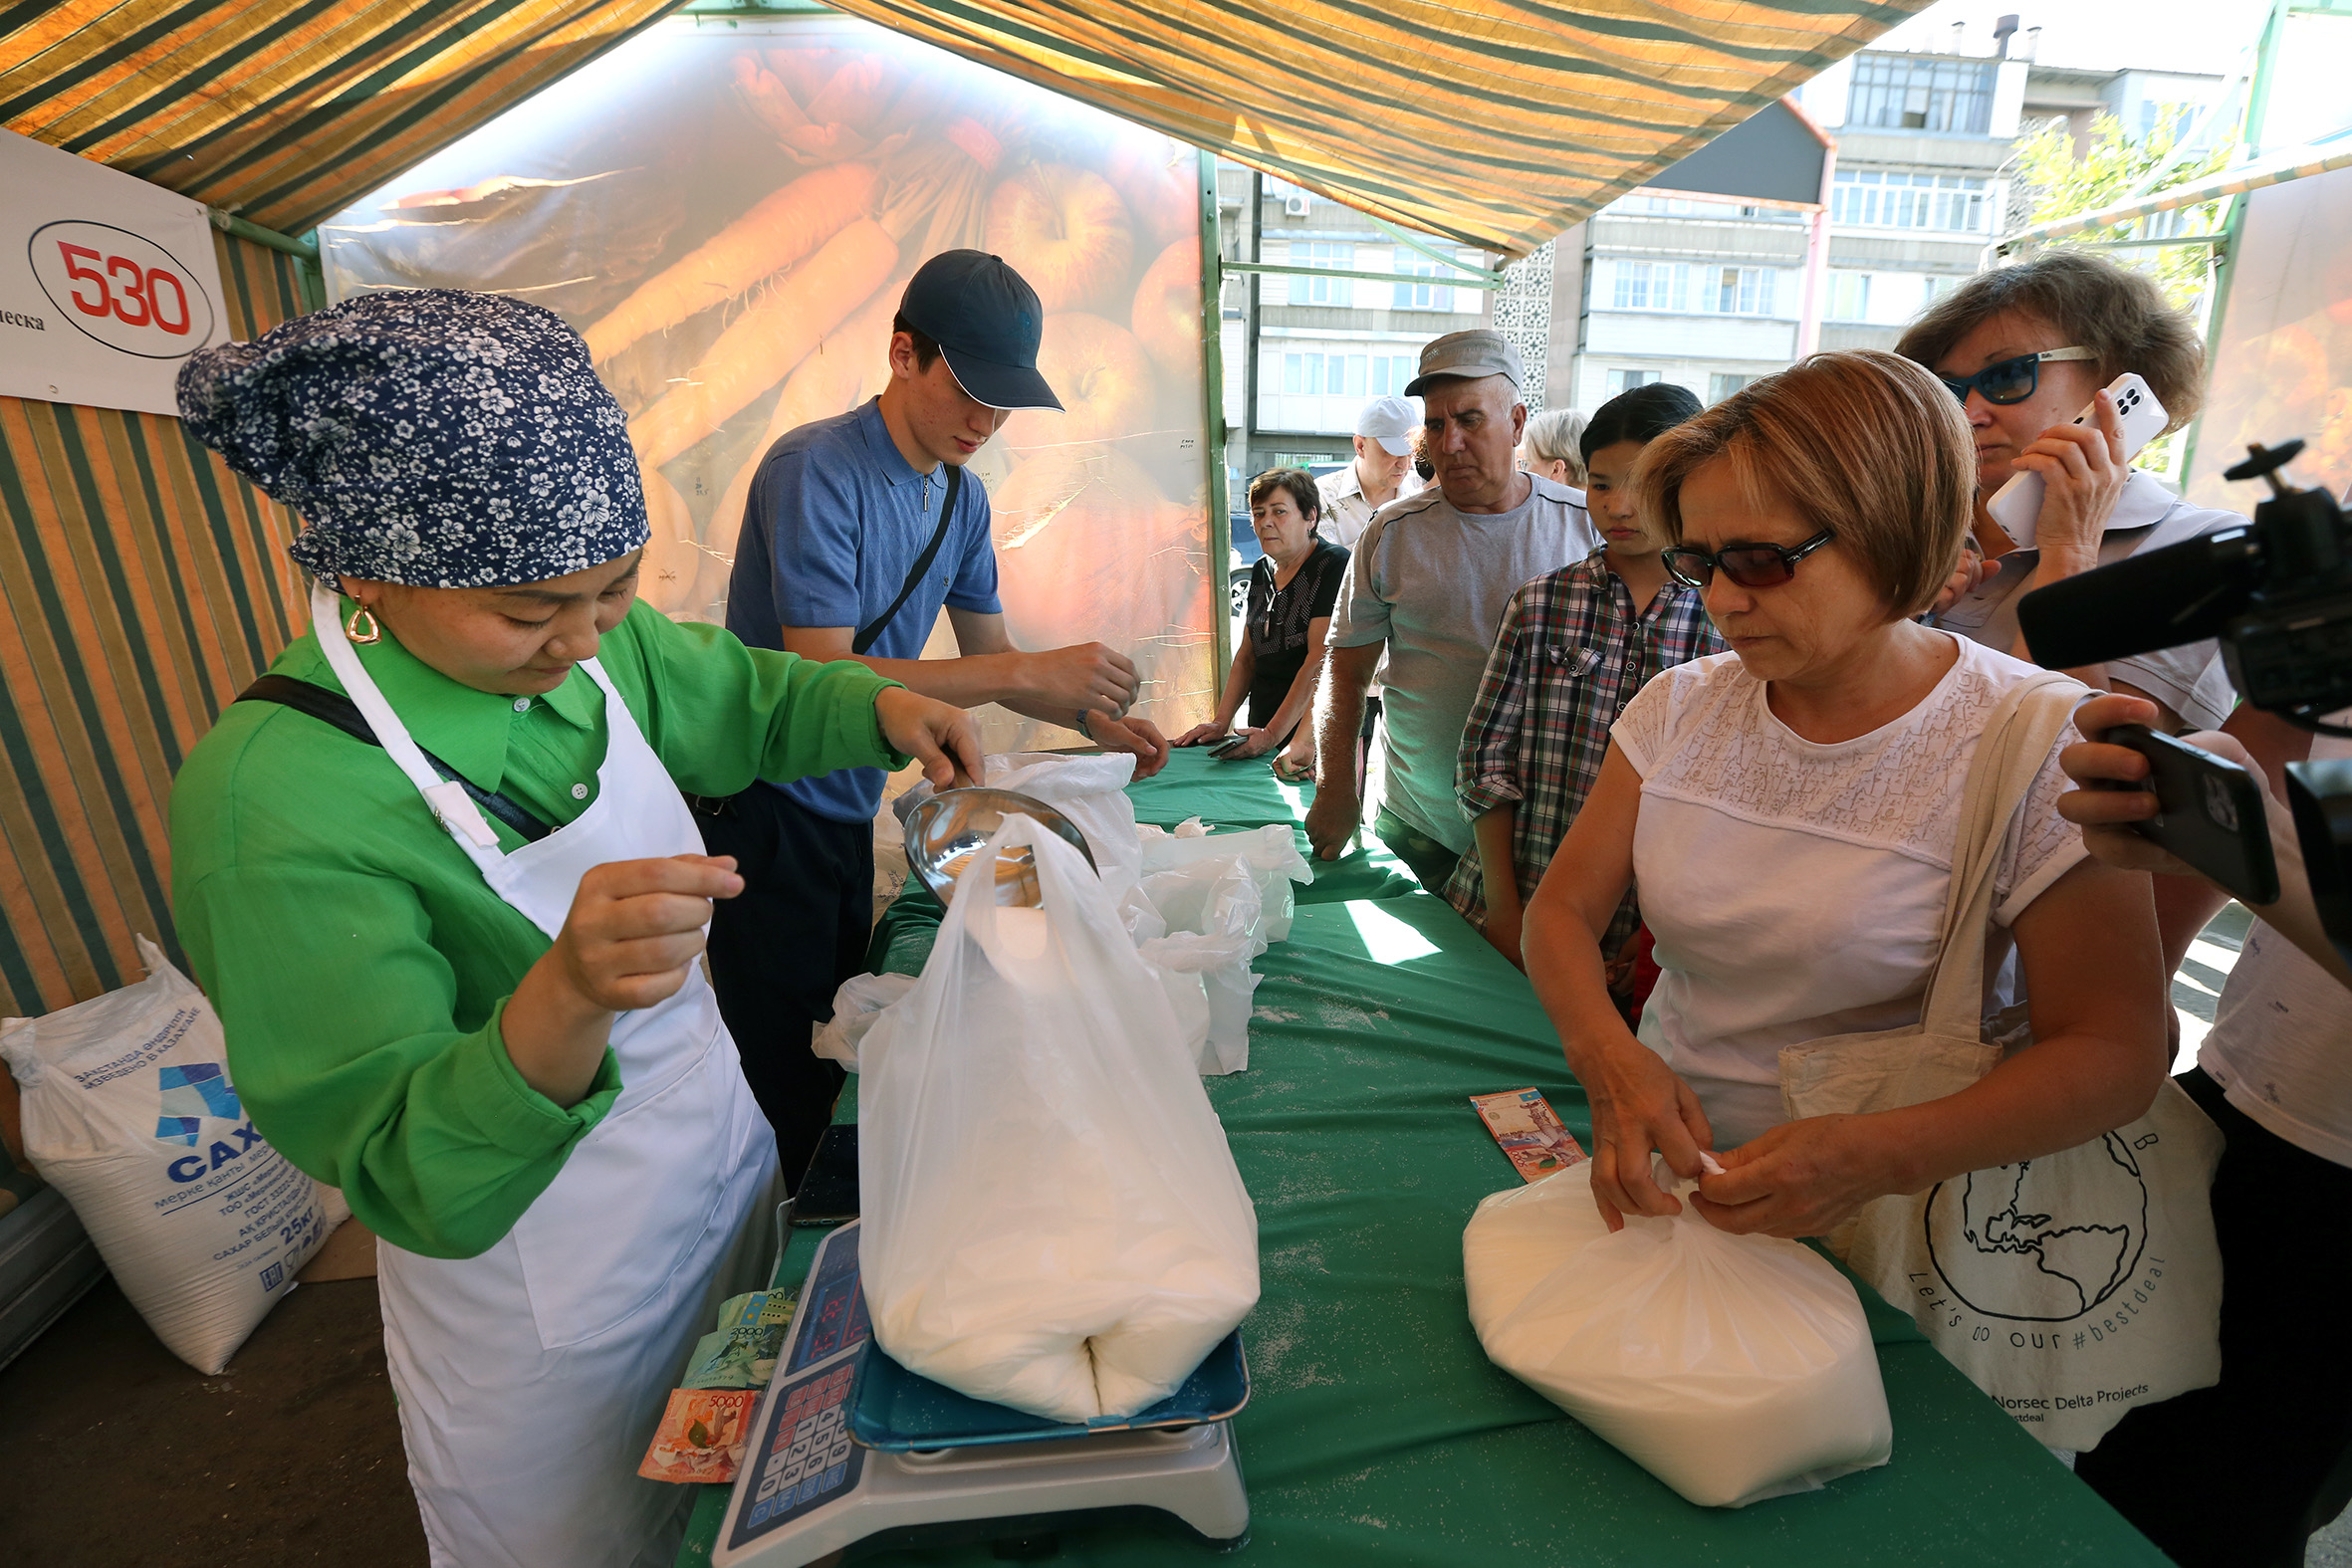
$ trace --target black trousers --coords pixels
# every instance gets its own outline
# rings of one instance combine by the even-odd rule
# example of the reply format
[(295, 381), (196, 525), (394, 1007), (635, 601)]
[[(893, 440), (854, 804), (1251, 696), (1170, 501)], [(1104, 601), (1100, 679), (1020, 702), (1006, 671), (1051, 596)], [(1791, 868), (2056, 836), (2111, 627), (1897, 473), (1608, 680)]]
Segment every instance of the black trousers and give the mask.
[(2179, 1080), (2229, 1139), (2211, 1195), (2226, 1277), (2221, 1321), (2222, 1377), (2218, 1386), (2133, 1411), (2092, 1451), (2078, 1456), (2076, 1472), (2183, 1568), (2301, 1568), (2308, 1535), (2334, 1518), (2352, 1496), (2352, 1337), (2343, 1333), (2335, 1313), (2352, 1281), (2352, 1255), (2342, 1243), (2342, 1218), (2352, 1201), (2352, 1171), (2282, 1140), (2229, 1103), (2220, 1084), (2198, 1069)]
[(811, 1052), (812, 1025), (831, 1018), (833, 994), (842, 981), (863, 971), (872, 917), (872, 844), (870, 823), (840, 823), (808, 810), (769, 785), (758, 784), (734, 797), (696, 799), (696, 817), (708, 854), (735, 856), (746, 885), (739, 897), (715, 903), (708, 947), (711, 976), (722, 1016), (735, 1041), (746, 1079), (776, 1135), (782, 1172), (789, 1188), (796, 1191), (845, 1078), (842, 1068)]

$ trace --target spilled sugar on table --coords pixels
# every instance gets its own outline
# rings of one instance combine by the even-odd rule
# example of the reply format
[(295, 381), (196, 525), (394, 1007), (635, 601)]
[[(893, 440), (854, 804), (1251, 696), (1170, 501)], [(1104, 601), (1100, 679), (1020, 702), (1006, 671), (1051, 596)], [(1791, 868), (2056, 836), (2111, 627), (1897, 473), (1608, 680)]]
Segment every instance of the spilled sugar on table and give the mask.
[[(1467, 1318), (1460, 1234), (1479, 1199), (1518, 1180), (1467, 1101), (1472, 1094), (1539, 1086), (1574, 1134), (1589, 1142), (1589, 1112), (1528, 983), (1441, 900), (1416, 890), (1376, 846), (1318, 870), (1288, 939), (1261, 956), (1249, 1071), (1204, 1081), (1259, 1215), (1263, 1298), (1243, 1327), (1255, 1393), (1233, 1425), (1251, 1504), (1249, 1560), (1338, 1568), (1377, 1562), (1447, 1568), (1506, 1560), (1548, 1568), (1868, 1568), (1930, 1562), (2161, 1567), (2167, 1559), (1925, 1343), (1909, 1320), (1863, 1287), (1896, 1432), (1893, 1462), (1808, 1493), (1727, 1511), (1694, 1507), (1484, 1357)], [(1132, 787), (1140, 819), (1168, 825), (1196, 813), (1222, 829), (1300, 821), (1310, 792), (1180, 752), (1163, 777)], [(1069, 1532), (1057, 1560), (1074, 1565), (1184, 1565), (1213, 1560), (1199, 1545), (1143, 1529)], [(916, 974), (928, 952), (928, 928), (903, 919), (886, 947), (891, 969)], [(680, 1563), (705, 1561), (727, 1488), (708, 1487)], [(890, 1565), (978, 1565), (994, 1560), (985, 1546), (857, 1558)], [(779, 1266), (779, 1282), (799, 1282), (816, 1243), (802, 1232)], [(1327, 880), (1385, 896), (1321, 898)], [(854, 1077), (835, 1119), (856, 1120)]]

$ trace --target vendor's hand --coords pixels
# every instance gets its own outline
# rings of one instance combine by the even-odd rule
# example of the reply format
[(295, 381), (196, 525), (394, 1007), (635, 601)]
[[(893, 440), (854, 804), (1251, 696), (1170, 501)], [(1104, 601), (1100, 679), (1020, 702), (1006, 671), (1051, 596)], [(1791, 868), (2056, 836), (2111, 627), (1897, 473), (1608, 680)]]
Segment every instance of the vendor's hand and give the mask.
[(1516, 967), (1524, 971), (1526, 966), (1523, 954), (1523, 933), (1524, 910), (1516, 904), (1506, 910), (1489, 904), (1482, 933), (1488, 942)]
[(2095, 394), (2093, 424), (2052, 426), (2013, 459), (2012, 469), (2039, 474), (2045, 490), (2034, 528), (2035, 543), (2045, 563), (2056, 560), (2076, 571), (2096, 564), (2096, 553), (2130, 471), (2124, 460), (2120, 420), (2111, 395), (2103, 389)]
[(1231, 733), (1230, 726), (1224, 723), (1213, 721), (1194, 726), (1172, 741), (1170, 745), (1179, 749), (1203, 745), (1223, 739)]
[(983, 749), (970, 713), (899, 686), (882, 690), (875, 699), (875, 712), (885, 740), (892, 749), (910, 756), (920, 765), (924, 777), (936, 789), (969, 786), (983, 776)]
[(713, 899), (735, 897), (745, 886), (732, 857), (683, 856), (612, 862), (592, 866), (582, 878), (571, 909), (549, 955), (567, 989), (580, 1001), (606, 1012), (648, 1008), (676, 994), (705, 947), (703, 929), (711, 919)]
[(1680, 1213), (1680, 1202), (1655, 1184), (1651, 1152), (1662, 1154), (1671, 1170), (1685, 1179), (1701, 1175), (1700, 1152), (1712, 1146), (1713, 1133), (1693, 1090), (1655, 1053), (1628, 1034), (1609, 1046), (1580, 1052), (1569, 1062), (1588, 1095), (1595, 1141), (1591, 1186), (1596, 1205), (1611, 1232), (1622, 1229), (1624, 1215), (1666, 1216)]
[(1080, 723), (1081, 733), (1106, 751), (1129, 753), (1136, 758), (1133, 779), (1140, 780), (1150, 778), (1164, 768), (1171, 754), (1169, 743), (1150, 721), (1139, 716), (1121, 718), (1097, 709), (1084, 715)]
[(1314, 799), (1309, 805), (1304, 825), (1316, 858), (1331, 862), (1342, 857), (1360, 826), (1361, 804), (1349, 782), (1335, 780), (1328, 784), (1318, 781)]
[[(2136, 751), (2103, 742), (2107, 729), (2132, 723), (2161, 729), (2163, 716), (2157, 705), (2140, 698), (2110, 695), (2087, 701), (2076, 711), (2076, 728), (2091, 739), (2065, 747), (2059, 757), (2061, 768), (2081, 788), (2060, 795), (2056, 805), (2061, 816), (2081, 827), (2085, 846), (2093, 858), (2116, 869), (2203, 878), (2203, 874), (2162, 846), (2132, 830), (2128, 823), (2154, 818), (2160, 806), (2153, 790), (2131, 787), (2148, 780), (2150, 763)], [(2234, 737), (2215, 732), (2200, 732), (2181, 739), (2248, 770), (2260, 782), (2265, 773)]]
[(1115, 717), (1123, 716), (1135, 698), (1139, 678), (1131, 660), (1098, 641), (1024, 656), (1026, 695), (1040, 705), (1079, 712), (1103, 710)]
[(1725, 1174), (1702, 1177), (1693, 1201), (1700, 1214), (1719, 1230), (1734, 1233), (1759, 1233), (1789, 1238), (1824, 1235), (1870, 1201), (1897, 1189), (1871, 1133), (1875, 1117), (1842, 1115), (1809, 1118), (1774, 1126), (1753, 1141), (1716, 1156)]

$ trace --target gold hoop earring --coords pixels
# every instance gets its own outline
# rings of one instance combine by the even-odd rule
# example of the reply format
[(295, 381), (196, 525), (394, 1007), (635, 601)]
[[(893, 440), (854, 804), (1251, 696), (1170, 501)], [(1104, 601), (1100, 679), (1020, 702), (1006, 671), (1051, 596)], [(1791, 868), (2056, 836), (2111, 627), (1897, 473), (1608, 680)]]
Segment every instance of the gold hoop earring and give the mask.
[[(377, 643), (381, 636), (381, 628), (369, 607), (360, 602), (354, 609), (345, 623), (344, 630), (348, 640), (354, 644), (367, 645)], [(365, 622), (365, 630), (360, 630), (362, 617)]]

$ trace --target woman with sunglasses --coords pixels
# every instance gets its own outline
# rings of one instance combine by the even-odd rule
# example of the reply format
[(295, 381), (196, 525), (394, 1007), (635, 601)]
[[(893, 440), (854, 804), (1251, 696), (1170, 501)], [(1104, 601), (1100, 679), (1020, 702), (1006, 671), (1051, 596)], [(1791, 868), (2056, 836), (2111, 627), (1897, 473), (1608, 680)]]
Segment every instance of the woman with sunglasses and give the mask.
[[(2152, 279), (2086, 253), (2060, 250), (1979, 275), (1930, 306), (1904, 333), (1895, 351), (1932, 369), (1960, 402), (1970, 427), (1976, 462), (1975, 541), (1983, 559), (1982, 578), (1940, 609), (1936, 624), (2021, 659), (2031, 658), (2018, 633), (2015, 604), (2018, 594), (2131, 555), (2244, 522), (2235, 514), (2195, 507), (2177, 499), (2154, 475), (2130, 468), (2123, 460), (2117, 413), (2102, 388), (2126, 371), (2142, 376), (2179, 429), (2195, 414), (2203, 399), (2204, 351), (2194, 322), (2168, 305)], [(2235, 700), (2214, 642), (2206, 641), (2072, 672), (2089, 682), (2158, 702), (2172, 730), (2220, 728)], [(1989, 500), (2020, 471), (2041, 476), (2045, 494), (2033, 527), (2014, 539), (1986, 511)], [(2086, 406), (2095, 408), (2092, 424), (2072, 423)]]
[[(1918, 366), (1885, 352), (1823, 353), (1755, 384), (1652, 441), (1633, 477), (1637, 504), (1676, 577), (1696, 587), (1732, 650), (1663, 671), (1618, 720), (1597, 781), (1530, 902), (1523, 927), (1527, 968), (1592, 1105), (1594, 1194), (1607, 1221), (1680, 1212), (1651, 1176), (1653, 1150), (1681, 1177), (1700, 1177), (1702, 1150), (1724, 1151), (1696, 1197), (1703, 1216), (1728, 1232), (1821, 1235), (1872, 1198), (2071, 1147), (2143, 1114), (2164, 1070), (2163, 997), (2145, 880), (2092, 862), (2054, 804), (2067, 785), (2053, 751), (2004, 831), (1986, 969), (1998, 977), (2012, 946), (2021, 963), (2036, 1042), (1961, 1093), (1896, 1112), (1785, 1121), (1777, 1051), (1800, 1040), (1916, 1024), (1939, 943), (1965, 780), (1985, 723), (2030, 665), (1916, 621), (1957, 560), (1973, 494), (1969, 429), (1952, 397)], [(1600, 939), (1634, 883), (1662, 975), (1633, 1032), (1605, 989)]]

